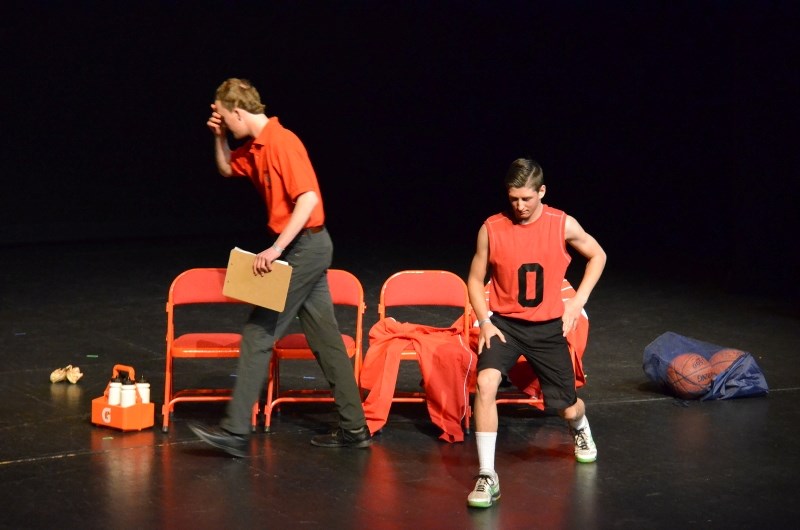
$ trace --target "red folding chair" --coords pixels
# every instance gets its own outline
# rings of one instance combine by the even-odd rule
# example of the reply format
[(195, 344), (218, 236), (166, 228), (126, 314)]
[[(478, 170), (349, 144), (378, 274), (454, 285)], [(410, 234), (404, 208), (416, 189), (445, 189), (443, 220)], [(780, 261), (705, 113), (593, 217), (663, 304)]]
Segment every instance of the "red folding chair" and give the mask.
[[(223, 331), (217, 328), (211, 330), (210, 319), (218, 326), (217, 319), (201, 318), (202, 324), (195, 322), (193, 326), (204, 327), (203, 331), (195, 331), (176, 335), (176, 318), (179, 308), (199, 307), (223, 304), (235, 304), (242, 306), (242, 302), (224, 296), (222, 292), (226, 273), (226, 268), (195, 268), (183, 272), (174, 279), (170, 287), (166, 306), (167, 318), (165, 386), (164, 402), (162, 409), (163, 421), (162, 430), (166, 433), (176, 404), (180, 402), (206, 402), (231, 400), (231, 389), (209, 388), (187, 388), (176, 390), (174, 379), (174, 359), (194, 359), (235, 358), (239, 356), (241, 339), (241, 335), (235, 332)], [(252, 427), (254, 431), (258, 408), (258, 402), (253, 405)]]
[[(264, 408), (265, 422), (264, 430), (270, 432), (272, 412), (283, 403), (316, 402), (333, 402), (332, 393), (329, 388), (321, 389), (286, 389), (280, 387), (280, 366), (283, 361), (296, 360), (317, 361), (303, 333), (290, 333), (275, 342), (268, 375), (266, 403)], [(353, 359), (355, 379), (359, 380), (362, 363), (363, 317), (365, 310), (364, 294), (362, 286), (356, 276), (344, 270), (329, 269), (327, 275), (331, 296), (335, 306), (345, 308), (352, 316), (350, 323), (353, 334), (341, 333), (349, 357)]]

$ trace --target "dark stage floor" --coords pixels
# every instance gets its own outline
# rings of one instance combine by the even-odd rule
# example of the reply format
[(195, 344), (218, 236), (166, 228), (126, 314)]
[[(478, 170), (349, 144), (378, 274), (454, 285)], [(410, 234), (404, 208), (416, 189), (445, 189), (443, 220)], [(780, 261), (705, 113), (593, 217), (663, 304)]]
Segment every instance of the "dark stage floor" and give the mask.
[[(270, 434), (253, 435), (251, 458), (234, 459), (208, 449), (187, 430), (190, 419), (214, 423), (222, 413), (221, 405), (179, 404), (169, 433), (158, 428), (163, 397), (165, 298), (171, 279), (185, 268), (225, 265), (229, 248), (246, 242), (219, 240), (155, 241), (43, 245), (0, 249), (2, 265), (0, 447), (1, 528), (503, 528), (793, 528), (800, 513), (796, 487), (800, 458), (794, 444), (800, 433), (798, 352), (800, 329), (797, 310), (778, 299), (731, 293), (710, 284), (695, 284), (645, 272), (634, 275), (612, 260), (588, 307), (592, 331), (585, 363), (589, 383), (581, 391), (600, 452), (596, 464), (577, 465), (564, 425), (555, 417), (528, 409), (502, 407), (497, 459), (503, 494), (494, 508), (476, 511), (465, 506), (478, 464), (473, 436), (460, 445), (441, 442), (421, 405), (395, 406), (387, 426), (369, 450), (328, 450), (311, 447), (309, 437), (327, 429), (335, 419), (329, 405), (286, 406)], [(707, 402), (683, 402), (664, 395), (648, 383), (641, 369), (643, 348), (666, 330), (752, 352), (771, 386), (767, 397)], [(156, 428), (128, 434), (90, 424), (91, 399), (101, 395), (115, 363), (130, 365), (150, 379), (157, 408)], [(355, 273), (367, 289), (367, 328), (376, 321), (378, 289), (383, 279), (403, 268), (448, 268), (465, 278), (470, 251), (401, 254), (354, 244), (337, 247), (334, 266)], [(178, 374), (186, 380), (229, 385), (233, 366), (225, 362), (185, 362)], [(68, 364), (78, 365), (86, 375), (77, 385), (49, 383), (50, 371)], [(297, 365), (289, 379), (308, 385), (320, 380), (317, 373)], [(400, 384), (413, 386), (419, 375), (405, 372)]]

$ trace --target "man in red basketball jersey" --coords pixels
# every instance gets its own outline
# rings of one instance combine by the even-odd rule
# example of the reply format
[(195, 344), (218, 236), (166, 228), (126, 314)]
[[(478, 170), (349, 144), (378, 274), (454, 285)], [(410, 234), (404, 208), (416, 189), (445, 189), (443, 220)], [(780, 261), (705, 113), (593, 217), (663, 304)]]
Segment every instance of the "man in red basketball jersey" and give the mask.
[[(487, 219), (479, 230), (476, 250), (471, 265), (468, 282), (470, 300), (479, 322), (477, 390), (474, 405), (479, 466), (479, 474), (475, 487), (468, 497), (468, 505), (475, 507), (488, 508), (500, 495), (499, 479), (494, 467), (495, 447), (498, 425), (496, 397), (501, 379), (523, 354), (539, 377), (546, 407), (554, 409), (568, 422), (574, 441), (574, 452), (578, 462), (587, 463), (596, 461), (597, 451), (585, 413), (585, 404), (576, 394), (574, 369), (565, 336), (574, 328), (590, 294), (600, 277), (606, 261), (605, 252), (595, 239), (585, 231), (577, 221), (563, 212), (541, 203), (546, 191), (541, 167), (530, 159), (516, 159), (510, 167), (504, 180), (512, 212), (497, 214)], [(574, 297), (563, 302), (561, 294), (562, 282), (571, 259), (566, 247), (566, 242), (587, 259), (584, 275)], [(491, 280), (487, 307), (485, 284), (488, 273)]]
[[(326, 274), (332, 260), (333, 244), (324, 223), (323, 203), (316, 175), (304, 146), (295, 134), (282, 126), (277, 117), (267, 117), (258, 92), (252, 84), (243, 79), (231, 78), (219, 85), (207, 124), (214, 137), (215, 158), (218, 170), (224, 177), (245, 177), (250, 179), (266, 203), (268, 212), (268, 230), (274, 238), (272, 245), (257, 255), (253, 267), (254, 274), (268, 274), (276, 258), (283, 257), (293, 268), (284, 312), (279, 312), (255, 306), (244, 327), (236, 382), (226, 416), (217, 428), (193, 423), (190, 428), (203, 441), (234, 456), (242, 457), (248, 454), (251, 412), (266, 379), (275, 339), (283, 335), (291, 321), (298, 317), (326, 379), (331, 386), (340, 423), (333, 433), (312, 437), (311, 444), (322, 447), (367, 447), (372, 443), (351, 363), (338, 328)], [(228, 132), (245, 143), (232, 151), (228, 143)]]

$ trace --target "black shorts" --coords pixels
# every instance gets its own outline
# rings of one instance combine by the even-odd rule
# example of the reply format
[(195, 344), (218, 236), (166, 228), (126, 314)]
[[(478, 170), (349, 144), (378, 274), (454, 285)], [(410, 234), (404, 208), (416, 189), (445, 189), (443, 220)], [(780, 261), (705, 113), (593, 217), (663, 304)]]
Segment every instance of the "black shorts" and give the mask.
[(577, 400), (574, 367), (567, 343), (562, 331), (562, 318), (541, 322), (530, 322), (493, 315), (490, 320), (502, 332), (506, 340), (505, 344), (497, 337), (492, 337), (490, 349), (485, 347), (479, 356), (477, 368), (478, 372), (487, 368), (495, 368), (505, 375), (517, 362), (521, 354), (528, 360), (539, 380), (546, 407), (562, 410), (575, 404)]

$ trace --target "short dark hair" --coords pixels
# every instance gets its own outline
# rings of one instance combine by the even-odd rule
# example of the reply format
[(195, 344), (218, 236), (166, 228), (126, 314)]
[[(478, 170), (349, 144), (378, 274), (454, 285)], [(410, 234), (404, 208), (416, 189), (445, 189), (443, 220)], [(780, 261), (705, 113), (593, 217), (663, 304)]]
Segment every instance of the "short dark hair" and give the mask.
[(543, 176), (543, 171), (540, 165), (532, 159), (522, 158), (518, 158), (512, 162), (506, 174), (504, 182), (507, 189), (514, 188), (531, 187), (535, 190), (538, 191), (544, 183)]

